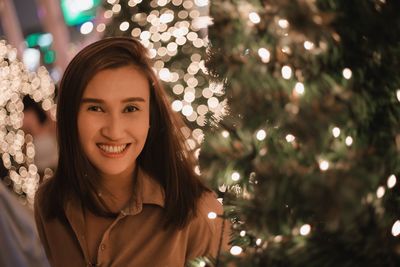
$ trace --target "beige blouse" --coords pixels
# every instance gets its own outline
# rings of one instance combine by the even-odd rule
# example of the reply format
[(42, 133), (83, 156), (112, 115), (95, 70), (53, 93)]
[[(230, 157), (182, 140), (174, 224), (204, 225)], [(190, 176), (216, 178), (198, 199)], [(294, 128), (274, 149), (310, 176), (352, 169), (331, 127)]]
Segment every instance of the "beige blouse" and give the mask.
[[(142, 267), (175, 267), (184, 266), (186, 262), (200, 256), (207, 256), (216, 257), (218, 249), (223, 220), (219, 217), (211, 219), (207, 216), (211, 212), (222, 215), (222, 206), (215, 197), (213, 193), (205, 193), (199, 202), (197, 216), (184, 228), (180, 230), (164, 230), (161, 225), (164, 205), (164, 192), (161, 186), (153, 179), (146, 175), (139, 175), (138, 188), (142, 194), (138, 196), (137, 200), (132, 202), (121, 212), (104, 233), (97, 254), (97, 266), (117, 267), (127, 267), (131, 266)], [(42, 198), (40, 189), (35, 202), (35, 218), (39, 234), (49, 260), (53, 267), (90, 266), (90, 260), (85, 239), (85, 221), (82, 208), (78, 201), (69, 201), (66, 210), (66, 217), (68, 222), (64, 223), (57, 219), (46, 220), (41, 209)], [(223, 233), (222, 251), (228, 251), (229, 225), (226, 221)]]

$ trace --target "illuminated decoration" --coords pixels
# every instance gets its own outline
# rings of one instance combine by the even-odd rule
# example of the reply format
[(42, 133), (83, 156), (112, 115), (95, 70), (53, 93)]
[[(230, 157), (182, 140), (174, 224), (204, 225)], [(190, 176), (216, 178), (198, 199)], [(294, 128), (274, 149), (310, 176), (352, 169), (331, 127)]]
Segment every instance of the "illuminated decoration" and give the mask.
[(33, 33), (28, 35), (25, 39), (28, 49), (24, 53), (23, 57), (23, 61), (30, 71), (35, 71), (40, 63), (41, 54), (36, 54), (38, 53), (33, 51), (35, 50), (42, 53), (43, 63), (50, 64), (54, 63), (56, 55), (55, 56), (55, 51), (51, 49), (53, 42), (53, 36), (49, 33)]
[[(21, 129), (23, 122), (23, 111), (24, 107), (22, 99), (25, 96), (29, 96), (36, 102), (41, 103), (42, 108), (46, 111), (50, 111), (52, 119), (55, 119), (56, 106), (53, 101), (55, 87), (47, 71), (44, 67), (40, 67), (36, 73), (30, 72), (24, 67), (23, 63), (17, 60), (16, 49), (6, 44), (4, 40), (0, 40), (0, 152), (4, 167), (9, 171), (9, 175), (5, 179), (12, 183), (13, 189), (19, 195), (26, 200), (30, 206), (33, 202), (34, 195), (38, 186), (39, 178), (38, 169), (34, 163), (35, 150), (32, 135), (26, 135)], [(51, 170), (47, 169), (44, 176), (51, 175)]]
[(101, 0), (61, 0), (61, 7), (64, 17), (65, 23), (70, 26), (78, 25), (88, 21), (94, 18), (96, 14), (96, 8), (101, 2)]
[[(130, 36), (139, 39), (143, 45), (149, 49), (149, 55), (153, 59), (155, 72), (163, 83), (171, 97), (171, 103), (173, 111), (181, 113), (192, 131), (187, 137), (188, 146), (192, 149), (196, 149), (202, 140), (195, 137), (193, 132), (202, 131), (211, 117), (214, 122), (220, 120), (226, 113), (226, 102), (223, 98), (224, 93), (222, 85), (208, 82), (207, 73), (205, 66), (205, 55), (208, 41), (205, 29), (208, 25), (209, 18), (205, 12), (208, 1), (200, 0), (193, 1), (189, 0), (182, 1), (176, 0), (160, 0), (144, 1), (132, 0), (128, 1), (110, 0), (105, 5), (104, 17), (112, 20), (104, 29), (98, 25), (94, 26), (98, 32), (104, 32), (105, 36)], [(262, 57), (267, 58), (266, 52), (262, 51)]]

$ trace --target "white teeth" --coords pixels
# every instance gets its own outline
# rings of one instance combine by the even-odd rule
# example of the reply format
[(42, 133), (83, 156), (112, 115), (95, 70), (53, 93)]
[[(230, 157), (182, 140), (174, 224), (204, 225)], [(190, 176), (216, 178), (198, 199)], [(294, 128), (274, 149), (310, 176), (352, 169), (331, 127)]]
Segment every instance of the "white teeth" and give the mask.
[(124, 145), (117, 146), (103, 145), (98, 145), (102, 150), (108, 153), (120, 153), (125, 149), (127, 145), (126, 144)]

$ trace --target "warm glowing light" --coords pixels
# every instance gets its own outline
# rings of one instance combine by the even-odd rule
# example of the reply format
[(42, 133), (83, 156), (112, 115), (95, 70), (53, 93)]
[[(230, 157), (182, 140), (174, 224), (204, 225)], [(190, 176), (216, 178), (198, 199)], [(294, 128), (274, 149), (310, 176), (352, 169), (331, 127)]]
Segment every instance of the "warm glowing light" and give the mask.
[(181, 111), (183, 107), (183, 105), (182, 101), (178, 100), (176, 100), (172, 102), (172, 109), (177, 112)]
[(290, 143), (294, 141), (295, 140), (295, 136), (291, 135), (293, 134), (289, 134), (287, 135), (286, 136), (286, 141)]
[(207, 102), (208, 105), (210, 109), (216, 108), (218, 105), (219, 104), (219, 100), (215, 97), (212, 97), (208, 99)]
[(334, 127), (332, 130), (332, 133), (335, 138), (339, 137), (341, 131), (338, 127)]
[(300, 95), (303, 95), (305, 91), (305, 88), (303, 83), (299, 82), (297, 82), (295, 86), (295, 92)]
[(351, 136), (347, 136), (345, 140), (345, 144), (348, 146), (351, 146), (353, 142), (353, 138)]
[(325, 160), (321, 160), (323, 161), (320, 161), (319, 166), (319, 168), (323, 171), (325, 171), (329, 169), (329, 162)]
[(246, 235), (246, 231), (242, 230), (240, 233), (240, 236), (243, 237)]
[(278, 25), (282, 28), (285, 29), (289, 27), (289, 22), (285, 19), (281, 19), (278, 21)]
[(96, 30), (99, 32), (103, 32), (104, 31), (106, 27), (104, 23), (99, 23), (101, 24), (97, 25)]
[(169, 69), (166, 68), (162, 68), (159, 72), (159, 76), (161, 80), (165, 81), (169, 81), (170, 80), (171, 74), (169, 70)]
[(230, 249), (230, 253), (235, 256), (240, 255), (242, 253), (243, 249), (241, 247), (237, 246), (234, 246)]
[(182, 110), (182, 114), (186, 116), (188, 116), (192, 115), (193, 111), (193, 107), (190, 105), (187, 105), (183, 106)]
[(225, 131), (221, 131), (223, 132), (221, 133), (224, 138), (228, 138), (230, 135), (228, 131), (224, 130)]
[(308, 235), (311, 231), (311, 226), (308, 224), (304, 224), (306, 225), (301, 226), (300, 230), (300, 234), (303, 236), (304, 236)]
[(194, 2), (197, 6), (202, 7), (204, 7), (208, 5), (209, 3), (209, 1), (207, 0), (195, 0)]
[(260, 48), (258, 51), (258, 55), (259, 55), (262, 61), (262, 62), (267, 63), (270, 61), (270, 52), (265, 48)]
[(91, 33), (94, 27), (93, 23), (90, 21), (83, 23), (80, 28), (80, 32), (85, 35)]
[(260, 23), (261, 19), (259, 15), (255, 12), (251, 12), (249, 15), (249, 18), (252, 23), (256, 24)]
[(216, 219), (217, 218), (217, 214), (214, 212), (209, 212), (208, 214), (208, 218), (211, 219)]
[(231, 179), (234, 181), (239, 181), (240, 177), (240, 174), (237, 172), (233, 172), (231, 176)]
[(256, 245), (260, 246), (262, 242), (262, 239), (258, 238), (256, 241)]
[(379, 186), (376, 192), (376, 194), (378, 198), (382, 198), (384, 196), (385, 192), (385, 188), (383, 186)]
[(313, 43), (309, 41), (305, 41), (304, 43), (304, 47), (306, 50), (310, 50), (314, 48), (314, 43)]
[(400, 102), (400, 89), (398, 89), (396, 93), (397, 100)]
[(352, 72), (349, 68), (345, 68), (342, 73), (344, 78), (346, 79), (350, 79), (352, 76)]
[(282, 67), (281, 72), (283, 78), (286, 79), (290, 79), (292, 75), (292, 71), (291, 67), (290, 67), (286, 65)]
[(123, 31), (127, 31), (129, 28), (129, 22), (125, 21), (121, 23), (119, 27), (120, 30)]
[(394, 236), (398, 236), (400, 233), (400, 220), (398, 220), (393, 224), (392, 229), (392, 235)]
[(392, 174), (393, 175), (390, 175), (387, 181), (387, 184), (388, 188), (392, 188), (396, 185), (397, 181), (397, 180), (396, 176)]
[(262, 129), (258, 131), (257, 130), (256, 136), (257, 140), (262, 141), (266, 138), (266, 131)]

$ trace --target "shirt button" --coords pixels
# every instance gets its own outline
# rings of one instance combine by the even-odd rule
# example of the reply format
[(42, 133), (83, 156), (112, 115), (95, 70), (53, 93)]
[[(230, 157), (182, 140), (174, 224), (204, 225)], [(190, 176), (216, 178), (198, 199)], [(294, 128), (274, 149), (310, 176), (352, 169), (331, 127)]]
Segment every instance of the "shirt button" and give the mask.
[(101, 244), (100, 247), (100, 248), (102, 251), (106, 249), (106, 245), (105, 244)]

